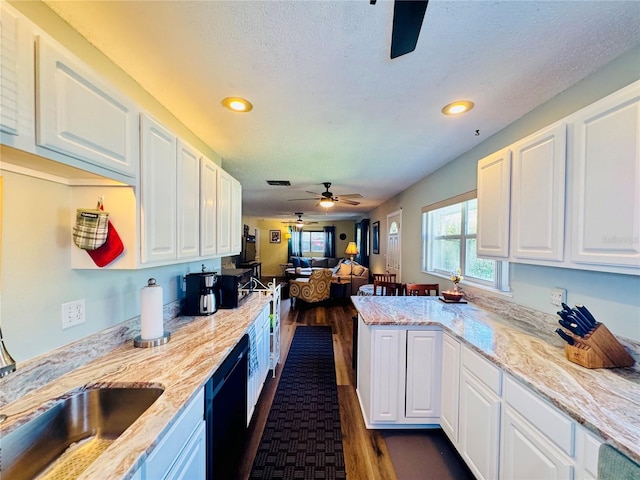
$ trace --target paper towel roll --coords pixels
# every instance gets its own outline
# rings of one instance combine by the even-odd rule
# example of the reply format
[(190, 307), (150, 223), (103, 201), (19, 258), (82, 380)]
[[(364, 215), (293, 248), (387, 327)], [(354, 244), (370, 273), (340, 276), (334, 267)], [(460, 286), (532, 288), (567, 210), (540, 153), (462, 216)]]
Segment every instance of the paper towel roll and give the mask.
[(144, 340), (150, 340), (162, 337), (164, 332), (163, 325), (163, 294), (162, 287), (156, 284), (155, 279), (151, 278), (148, 282), (148, 286), (141, 288), (141, 338)]

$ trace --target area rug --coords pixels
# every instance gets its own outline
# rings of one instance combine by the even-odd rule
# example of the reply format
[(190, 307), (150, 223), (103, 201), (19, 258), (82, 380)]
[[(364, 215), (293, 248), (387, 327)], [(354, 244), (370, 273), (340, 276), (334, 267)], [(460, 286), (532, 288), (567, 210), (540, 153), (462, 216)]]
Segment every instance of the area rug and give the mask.
[(331, 326), (298, 326), (296, 331), (281, 376), (250, 475), (250, 479), (327, 479), (346, 479), (335, 368)]

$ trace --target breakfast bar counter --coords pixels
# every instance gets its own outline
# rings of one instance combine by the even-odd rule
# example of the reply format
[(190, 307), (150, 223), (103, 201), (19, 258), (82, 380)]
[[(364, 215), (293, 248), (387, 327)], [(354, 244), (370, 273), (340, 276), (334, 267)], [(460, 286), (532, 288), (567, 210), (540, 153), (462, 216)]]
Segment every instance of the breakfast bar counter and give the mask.
[(636, 461), (640, 463), (640, 373), (632, 368), (600, 369), (588, 369), (566, 360), (563, 341), (556, 336), (551, 325), (535, 326), (490, 312), (471, 303), (461, 304), (444, 303), (436, 297), (383, 297), (353, 296), (352, 301), (365, 325), (370, 326), (402, 326), (411, 327), (430, 326), (439, 327), (522, 383), (587, 429), (597, 434), (604, 440)]

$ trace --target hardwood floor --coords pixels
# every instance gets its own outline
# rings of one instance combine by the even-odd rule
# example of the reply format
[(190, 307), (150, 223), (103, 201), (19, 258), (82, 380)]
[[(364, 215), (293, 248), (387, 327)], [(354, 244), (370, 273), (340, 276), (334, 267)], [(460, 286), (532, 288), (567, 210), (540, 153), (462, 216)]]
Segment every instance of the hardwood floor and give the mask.
[(249, 477), (254, 457), (258, 447), (277, 385), (296, 326), (301, 325), (328, 325), (332, 327), (337, 381), (339, 398), (346, 471), (349, 480), (368, 480), (373, 479), (398, 480), (384, 439), (381, 433), (365, 428), (355, 390), (355, 376), (352, 366), (352, 317), (357, 314), (351, 303), (347, 301), (341, 303), (316, 306), (305, 306), (300, 303), (295, 309), (291, 309), (289, 300), (283, 300), (281, 312), (281, 362), (277, 369), (276, 378), (268, 377), (254, 414), (248, 433), (248, 439), (238, 478), (244, 480)]

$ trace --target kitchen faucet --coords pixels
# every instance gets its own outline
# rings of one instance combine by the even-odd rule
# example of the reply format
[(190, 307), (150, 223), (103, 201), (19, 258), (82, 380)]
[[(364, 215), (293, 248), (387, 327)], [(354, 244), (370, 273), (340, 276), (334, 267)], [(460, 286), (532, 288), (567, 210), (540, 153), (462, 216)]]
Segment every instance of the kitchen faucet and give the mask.
[(16, 363), (5, 347), (2, 335), (2, 332), (0, 328), (0, 378), (5, 376), (15, 371), (16, 369)]

